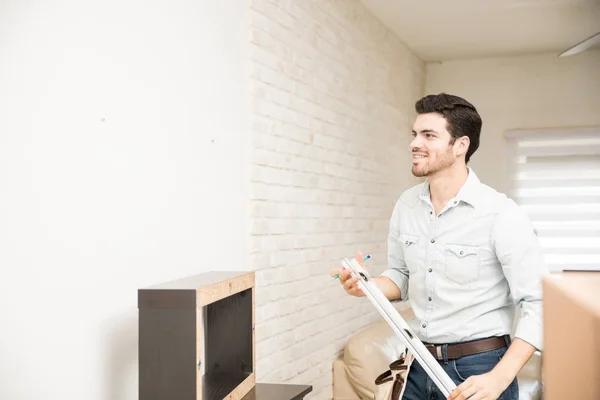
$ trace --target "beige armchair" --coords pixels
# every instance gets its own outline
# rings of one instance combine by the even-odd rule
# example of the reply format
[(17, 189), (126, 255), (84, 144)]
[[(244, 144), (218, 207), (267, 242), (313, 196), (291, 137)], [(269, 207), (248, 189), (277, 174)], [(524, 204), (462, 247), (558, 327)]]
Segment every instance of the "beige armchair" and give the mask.
[[(333, 361), (333, 400), (346, 400), (373, 399), (375, 388), (374, 382), (376, 377), (387, 370), (391, 362), (396, 360), (405, 347), (402, 342), (383, 319), (382, 319), (351, 335), (347, 343), (341, 358)], [(519, 400), (541, 400), (541, 355), (537, 352), (525, 366), (518, 376), (520, 393)], [(406, 321), (414, 315), (409, 307), (398, 311)]]

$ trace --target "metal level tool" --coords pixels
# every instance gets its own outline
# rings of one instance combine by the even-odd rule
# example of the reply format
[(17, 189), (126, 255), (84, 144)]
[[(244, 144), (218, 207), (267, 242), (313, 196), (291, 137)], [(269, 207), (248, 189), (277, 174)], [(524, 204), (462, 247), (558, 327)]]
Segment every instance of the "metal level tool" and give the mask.
[(446, 398), (456, 387), (456, 385), (409, 326), (390, 302), (372, 280), (366, 270), (354, 259), (343, 258), (342, 263), (343, 268), (351, 271), (354, 276), (359, 277), (358, 285), (395, 332), (402, 340), (408, 349), (440, 390)]

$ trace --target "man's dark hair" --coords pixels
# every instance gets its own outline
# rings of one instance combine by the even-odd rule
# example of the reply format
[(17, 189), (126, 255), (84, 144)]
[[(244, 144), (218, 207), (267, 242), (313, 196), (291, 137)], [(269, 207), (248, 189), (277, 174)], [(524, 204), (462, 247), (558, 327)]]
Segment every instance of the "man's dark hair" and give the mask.
[(447, 129), (452, 137), (450, 144), (454, 143), (456, 139), (465, 136), (469, 137), (470, 143), (468, 150), (465, 157), (465, 162), (468, 163), (471, 156), (478, 148), (482, 124), (482, 120), (476, 109), (471, 103), (460, 97), (443, 93), (435, 95), (428, 95), (416, 102), (415, 107), (416, 112), (420, 114), (429, 113), (439, 113), (447, 120)]

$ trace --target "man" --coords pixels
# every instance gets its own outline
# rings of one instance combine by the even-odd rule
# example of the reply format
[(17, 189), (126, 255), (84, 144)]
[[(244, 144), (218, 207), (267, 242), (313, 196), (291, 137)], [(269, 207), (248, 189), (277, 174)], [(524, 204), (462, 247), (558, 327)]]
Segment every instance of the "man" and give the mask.
[[(517, 374), (534, 352), (542, 349), (542, 293), (541, 280), (547, 269), (538, 240), (526, 215), (512, 200), (481, 183), (467, 163), (478, 147), (482, 121), (475, 107), (460, 97), (444, 94), (426, 96), (416, 103), (417, 117), (413, 126), (414, 139), (411, 144), (413, 176), (428, 178), (424, 182), (405, 191), (398, 200), (391, 216), (388, 240), (388, 270), (373, 280), (389, 300), (410, 301), (416, 317), (408, 323), (458, 387), (448, 398), (477, 400), (518, 399)], [(403, 400), (444, 399), (442, 394), (415, 360), (410, 369)], [(349, 271), (339, 268), (332, 271), (332, 276), (338, 274), (346, 292), (354, 296), (365, 296), (357, 284), (358, 278), (351, 278)], [(510, 335), (516, 306), (521, 308), (522, 313), (512, 342)], [(359, 252), (356, 259), (363, 263)]]

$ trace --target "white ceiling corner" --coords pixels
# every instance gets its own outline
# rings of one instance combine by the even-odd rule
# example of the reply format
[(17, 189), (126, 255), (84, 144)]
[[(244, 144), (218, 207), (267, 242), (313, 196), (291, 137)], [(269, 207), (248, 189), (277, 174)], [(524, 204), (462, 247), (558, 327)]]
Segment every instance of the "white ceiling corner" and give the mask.
[(362, 3), (424, 61), (440, 61), (454, 59), (520, 55), (549, 52), (559, 53), (600, 31), (600, 0), (451, 0), (362, 0)]

